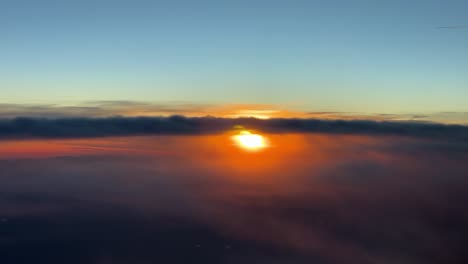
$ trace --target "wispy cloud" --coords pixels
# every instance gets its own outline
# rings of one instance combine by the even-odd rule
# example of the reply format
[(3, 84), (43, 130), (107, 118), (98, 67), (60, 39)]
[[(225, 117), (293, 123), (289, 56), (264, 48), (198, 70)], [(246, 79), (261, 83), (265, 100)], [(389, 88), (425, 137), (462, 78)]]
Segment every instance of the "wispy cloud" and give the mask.
[(468, 25), (454, 25), (452, 26), (440, 26), (436, 28), (438, 29), (455, 29), (468, 28)]
[(384, 121), (425, 121), (452, 124), (468, 124), (468, 112), (462, 112), (410, 113), (367, 113), (351, 112), (329, 111), (312, 111), (294, 110), (274, 105), (264, 104), (207, 104), (184, 102), (162, 102), (158, 103), (134, 101), (90, 101), (74, 104), (0, 104), (0, 119), (23, 117), (36, 118), (100, 118), (121, 116), (124, 117), (150, 117), (180, 115), (188, 117), (204, 117), (208, 116), (226, 118), (237, 118), (252, 117), (261, 119), (278, 118), (300, 118), (334, 120), (361, 120)]

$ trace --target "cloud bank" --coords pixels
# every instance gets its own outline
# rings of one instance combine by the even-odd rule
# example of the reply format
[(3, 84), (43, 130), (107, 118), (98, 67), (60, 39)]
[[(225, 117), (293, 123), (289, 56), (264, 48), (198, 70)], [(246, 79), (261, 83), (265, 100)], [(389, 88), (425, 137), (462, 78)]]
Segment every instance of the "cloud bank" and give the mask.
[(460, 140), (468, 140), (468, 127), (460, 125), (450, 125), (416, 122), (402, 122), (355, 120), (334, 120), (281, 118), (271, 119), (239, 118), (235, 119), (227, 118), (170, 116), (172, 117), (120, 117), (98, 118), (58, 118), (54, 119), (38, 118), (24, 118), (0, 119), (0, 138), (6, 139), (15, 138), (71, 138), (117, 136), (150, 135), (191, 135), (220, 133), (232, 130), (236, 126), (240, 125), (247, 128), (267, 133), (321, 133), (344, 134), (389, 135)]

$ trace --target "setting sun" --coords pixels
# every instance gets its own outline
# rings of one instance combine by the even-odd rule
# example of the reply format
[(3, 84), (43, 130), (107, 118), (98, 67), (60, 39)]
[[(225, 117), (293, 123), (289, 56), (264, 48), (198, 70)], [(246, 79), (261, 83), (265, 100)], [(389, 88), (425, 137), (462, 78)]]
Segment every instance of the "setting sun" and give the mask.
[(235, 143), (240, 147), (249, 150), (259, 150), (266, 147), (267, 146), (267, 142), (265, 138), (261, 135), (257, 134), (253, 134), (246, 130), (242, 130), (239, 134), (235, 135), (232, 137)]

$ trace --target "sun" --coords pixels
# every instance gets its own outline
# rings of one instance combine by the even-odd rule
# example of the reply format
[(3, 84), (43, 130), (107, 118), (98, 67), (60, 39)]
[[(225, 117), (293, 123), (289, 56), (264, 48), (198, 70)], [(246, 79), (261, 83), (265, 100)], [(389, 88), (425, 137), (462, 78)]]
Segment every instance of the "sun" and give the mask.
[(236, 145), (244, 149), (252, 151), (260, 150), (268, 146), (266, 139), (261, 135), (257, 134), (253, 134), (249, 131), (245, 130), (243, 130), (238, 134), (233, 136), (232, 138)]

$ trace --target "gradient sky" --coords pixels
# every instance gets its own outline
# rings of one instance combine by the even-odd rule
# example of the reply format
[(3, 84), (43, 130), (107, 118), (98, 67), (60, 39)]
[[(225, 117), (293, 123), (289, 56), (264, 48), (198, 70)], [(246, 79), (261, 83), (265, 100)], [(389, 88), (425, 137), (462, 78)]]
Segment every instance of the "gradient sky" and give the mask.
[(272, 104), (300, 110), (381, 113), (468, 111), (468, 22), (468, 1), (415, 1), (265, 1), (257, 0), (243, 1), (124, 1), (120, 0), (38, 1), (5, 0), (0, 2), (0, 103), (77, 102), (96, 100), (125, 100), (159, 102), (179, 101), (201, 103)]

